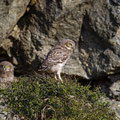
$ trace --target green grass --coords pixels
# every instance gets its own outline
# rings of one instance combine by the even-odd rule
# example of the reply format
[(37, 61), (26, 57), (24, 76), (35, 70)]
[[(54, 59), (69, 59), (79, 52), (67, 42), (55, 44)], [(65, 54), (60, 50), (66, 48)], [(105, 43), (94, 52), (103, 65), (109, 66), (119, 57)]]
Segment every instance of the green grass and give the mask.
[(63, 84), (58, 84), (54, 79), (50, 78), (43, 78), (38, 75), (34, 76), (26, 77), (21, 77), (19, 81), (15, 83), (12, 83), (12, 87), (2, 90), (1, 91), (5, 100), (5, 102), (16, 115), (17, 113), (20, 117), (24, 117), (24, 119), (33, 120), (115, 120), (114, 116), (115, 116), (114, 112), (112, 112), (109, 108), (109, 104), (104, 102), (100, 99), (104, 96), (98, 89), (93, 90), (95, 91), (90, 90), (90, 86), (83, 86), (76, 82), (72, 82), (72, 83), (67, 82)]

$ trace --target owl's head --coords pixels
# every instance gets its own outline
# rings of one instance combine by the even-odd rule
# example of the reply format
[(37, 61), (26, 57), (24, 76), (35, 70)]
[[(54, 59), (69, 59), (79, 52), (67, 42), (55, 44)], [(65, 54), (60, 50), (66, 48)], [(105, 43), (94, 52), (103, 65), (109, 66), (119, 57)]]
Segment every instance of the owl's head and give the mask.
[(75, 42), (74, 41), (69, 39), (66, 39), (64, 40), (59, 44), (70, 50), (76, 49), (75, 48)]
[(14, 71), (14, 67), (11, 63), (7, 61), (4, 61), (0, 63), (0, 71), (3, 72), (13, 72)]

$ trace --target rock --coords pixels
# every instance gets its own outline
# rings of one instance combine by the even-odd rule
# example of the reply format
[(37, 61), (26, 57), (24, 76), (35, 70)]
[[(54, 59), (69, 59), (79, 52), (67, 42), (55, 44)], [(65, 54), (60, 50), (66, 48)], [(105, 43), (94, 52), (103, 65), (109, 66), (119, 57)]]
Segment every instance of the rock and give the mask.
[(118, 100), (116, 101), (120, 101), (120, 75), (115, 75), (117, 76), (113, 75), (110, 75), (112, 76), (109, 76), (110, 81), (111, 79), (111, 84), (109, 88), (109, 96), (112, 98)]
[[(120, 69), (120, 10), (119, 1), (115, 0), (103, 1), (105, 0), (78, 0), (70, 1), (63, 0), (57, 1), (53, 0), (49, 1), (45, 0), (40, 0), (34, 1), (29, 4), (29, 9), (27, 9), (26, 13), (17, 23), (13, 30), (9, 35), (8, 39), (4, 40), (2, 45), (2, 51), (6, 51), (8, 57), (16, 66), (16, 72), (23, 73), (33, 70), (38, 68), (48, 52), (52, 47), (59, 43), (62, 39), (66, 38), (70, 38), (76, 42), (76, 48), (69, 61), (64, 68), (63, 73), (77, 75), (81, 77), (86, 79), (99, 78), (110, 74), (114, 74), (120, 72), (119, 67)], [(9, 45), (7, 44), (9, 40)]]
[(27, 5), (28, 5), (30, 0), (0, 0), (0, 44), (3, 40), (3, 39), (9, 36), (9, 34), (16, 24), (21, 17), (22, 17), (26, 10)]
[(109, 102), (111, 110), (115, 111), (116, 115), (115, 120), (120, 120), (120, 101), (117, 101), (113, 99), (111, 99), (107, 97), (107, 98), (104, 99), (105, 102)]
[(120, 0), (111, 0), (111, 3), (116, 5), (120, 5)]
[[(87, 13), (84, 18), (83, 26), (81, 31), (80, 44), (79, 49), (80, 47), (80, 60), (84, 69), (86, 72), (89, 78), (95, 78), (103, 76), (110, 74), (114, 74), (120, 72), (119, 68), (120, 68), (120, 24), (120, 6), (111, 4), (111, 1), (97, 0), (96, 2), (95, 0), (89, 9), (87, 9)], [(88, 64), (87, 66), (85, 65)]]
[[(10, 47), (9, 52), (10, 50), (9, 55), (11, 59), (17, 66), (16, 72), (24, 72), (29, 70), (30, 71), (35, 68), (37, 68), (45, 57), (49, 50), (54, 46), (59, 43), (62, 39), (66, 38), (70, 38), (76, 41), (76, 45), (78, 46), (78, 42), (77, 41), (79, 40), (80, 32), (83, 20), (83, 15), (82, 11), (85, 11), (85, 8), (88, 7), (84, 2), (88, 2), (91, 0), (86, 0), (80, 1), (76, 2), (70, 6), (73, 8), (69, 11), (66, 5), (64, 5), (61, 1), (61, 3), (53, 1), (49, 2), (42, 1), (38, 1), (38, 3), (31, 7), (31, 8), (27, 14), (19, 21), (10, 35), (9, 38), (12, 43), (13, 47)], [(87, 78), (86, 72), (84, 70), (81, 65), (81, 63), (79, 60), (79, 56), (77, 56), (79, 53), (79, 49), (78, 51), (77, 46), (75, 52), (72, 56), (70, 61), (66, 66), (64, 72), (68, 74), (76, 74), (81, 76)], [(79, 4), (84, 4), (86, 5), (80, 7)], [(5, 49), (7, 47), (1, 46)], [(73, 69), (75, 71), (70, 71)], [(69, 65), (72, 64), (72, 66)]]
[(115, 111), (116, 115), (116, 117), (117, 119), (115, 120), (119, 120), (120, 118), (120, 75), (118, 74), (114, 75), (109, 75), (108, 78), (108, 80), (103, 82), (105, 83), (102, 84), (102, 91), (105, 92), (107, 97), (106, 96), (105, 101), (108, 101), (110, 104), (111, 109)]

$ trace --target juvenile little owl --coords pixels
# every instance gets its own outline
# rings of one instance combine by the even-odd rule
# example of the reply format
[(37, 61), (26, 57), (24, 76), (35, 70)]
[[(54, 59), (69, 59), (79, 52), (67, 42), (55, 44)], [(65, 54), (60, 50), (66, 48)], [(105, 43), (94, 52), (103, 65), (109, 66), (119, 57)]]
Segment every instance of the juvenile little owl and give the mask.
[(63, 67), (66, 63), (70, 57), (73, 52), (73, 50), (75, 47), (75, 42), (69, 39), (66, 39), (61, 42), (60, 43), (60, 44), (50, 50), (47, 55), (40, 68), (39, 71), (44, 70), (51, 70), (53, 73), (54, 71), (55, 77), (56, 80), (58, 75), (58, 79), (63, 83), (63, 81), (60, 74), (61, 74), (62, 69)]
[(11, 63), (7, 61), (2, 61), (4, 62), (0, 62), (0, 83), (1, 85), (5, 83), (5, 84), (9, 82), (12, 82), (14, 79), (14, 67)]

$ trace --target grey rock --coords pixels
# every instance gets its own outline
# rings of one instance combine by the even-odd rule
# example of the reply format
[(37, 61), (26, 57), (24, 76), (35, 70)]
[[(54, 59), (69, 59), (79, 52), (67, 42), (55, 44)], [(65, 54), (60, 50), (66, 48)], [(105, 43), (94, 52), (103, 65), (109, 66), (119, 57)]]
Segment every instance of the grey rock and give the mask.
[[(80, 51), (81, 57), (80, 55), (80, 60), (83, 65), (84, 69), (87, 73), (90, 78), (96, 77), (100, 76), (98, 77), (104, 76), (110, 74), (114, 74), (120, 71), (119, 67), (120, 67), (120, 23), (120, 13), (119, 15), (120, 10), (120, 6), (116, 6), (112, 4), (111, 3), (110, 1), (98, 0), (96, 2), (95, 0), (89, 9), (87, 9), (87, 14), (84, 18), (83, 26), (81, 32), (80, 47)], [(85, 65), (88, 64), (87, 66)]]
[[(81, 30), (81, 28), (83, 20), (83, 15), (82, 11), (84, 11), (87, 6), (86, 3), (84, 7), (78, 5), (84, 4), (86, 1), (89, 2), (90, 0), (84, 0), (82, 1), (76, 1), (75, 4), (71, 4), (72, 9), (69, 12), (61, 0), (61, 3), (53, 1), (50, 2), (40, 1), (31, 8), (27, 15), (22, 18), (15, 27), (13, 31), (9, 37), (12, 47), (9, 47), (7, 51), (9, 51), (9, 55), (14, 63), (15, 65), (16, 63), (18, 72), (30, 71), (34, 68), (37, 68), (45, 57), (45, 56), (50, 49), (61, 41), (62, 39), (67, 38), (73, 39), (76, 43), (76, 48), (74, 53), (71, 58), (70, 62), (66, 65), (64, 72), (68, 74), (76, 74), (81, 76), (85, 78), (87, 78), (87, 77), (86, 73), (81, 65), (81, 63), (79, 60), (79, 56), (78, 43)], [(5, 49), (6, 44), (3, 44), (2, 48)], [(73, 69), (75, 71), (70, 71)], [(69, 65), (72, 64), (71, 66)]]
[[(1, 48), (3, 52), (0, 53), (1, 55), (5, 50), (7, 55), (10, 59), (16, 66), (16, 72), (24, 73), (38, 68), (45, 57), (48, 51), (54, 46), (59, 43), (62, 39), (66, 38), (70, 38), (76, 42), (76, 48), (69, 61), (64, 68), (63, 73), (70, 74), (79, 75), (80, 77), (88, 79), (93, 78), (99, 78), (99, 77), (120, 72), (120, 14), (120, 10), (119, 1), (113, 0), (106, 1), (102, 0), (80, 0), (68, 1), (64, 0), (56, 1), (39, 0), (32, 6), (27, 10), (25, 15), (19, 20), (13, 30), (9, 35), (8, 39), (5, 39), (3, 43)], [(0, 60), (5, 59), (1, 57)], [(9, 46), (8, 44), (9, 41)]]
[(108, 76), (108, 80), (104, 81), (104, 83), (102, 85), (102, 91), (106, 93), (108, 97), (112, 98), (110, 99), (115, 99), (116, 101), (120, 101), (120, 75), (118, 74), (114, 75), (110, 75)]
[(3, 40), (3, 39), (9, 36), (9, 34), (12, 30), (18, 21), (23, 15), (26, 10), (26, 8), (30, 0), (0, 0), (0, 44)]
[(110, 104), (110, 108), (115, 111), (116, 115), (116, 120), (119, 120), (120, 118), (120, 74), (115, 74), (117, 75), (109, 75), (108, 78), (108, 80), (103, 82), (105, 83), (102, 84), (102, 91), (105, 92), (107, 97), (106, 96), (105, 101), (108, 101)]
[(107, 97), (105, 98), (104, 99), (105, 102), (109, 102), (110, 106), (110, 109), (114, 111), (115, 111), (116, 115), (115, 120), (120, 120), (120, 101), (116, 101), (115, 99), (110, 99)]
[(120, 0), (113, 0), (109, 1), (113, 3), (111, 4), (120, 5)]
[(109, 80), (110, 79), (112, 84), (110, 85), (109, 90), (109, 96), (119, 101), (120, 101), (120, 75), (111, 75), (113, 76), (109, 76)]

